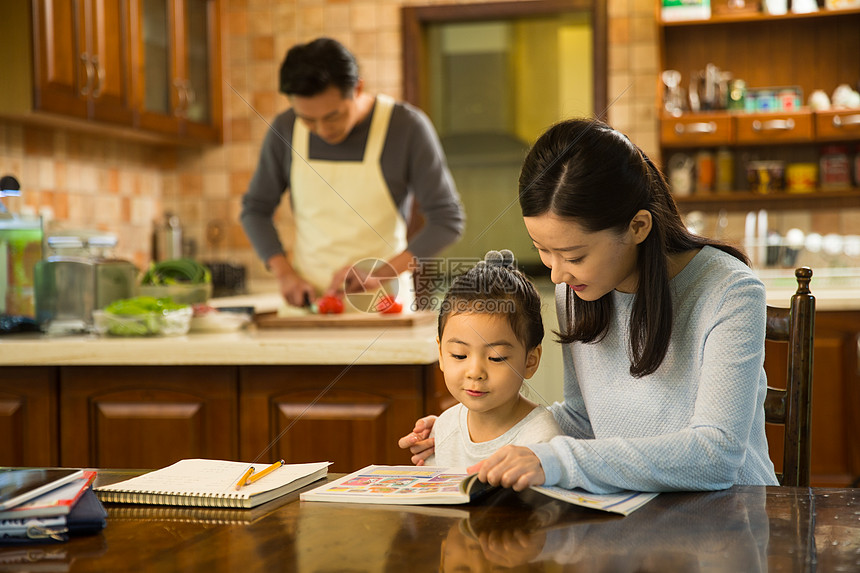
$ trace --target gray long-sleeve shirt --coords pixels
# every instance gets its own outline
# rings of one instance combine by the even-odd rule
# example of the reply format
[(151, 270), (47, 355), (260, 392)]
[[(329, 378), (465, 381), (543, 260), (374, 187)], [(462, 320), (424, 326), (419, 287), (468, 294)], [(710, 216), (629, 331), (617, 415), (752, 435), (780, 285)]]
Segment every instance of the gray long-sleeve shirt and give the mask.
[[(406, 103), (397, 103), (394, 107), (380, 161), (383, 174), (395, 204), (406, 221), (410, 220), (413, 199), (418, 201), (419, 211), (425, 220), (422, 228), (408, 243), (407, 249), (419, 258), (433, 256), (461, 237), (465, 223), (465, 215), (438, 137), (429, 119), (423, 112)], [(271, 219), (285, 192), (289, 189), (292, 158), (291, 149), (295, 113), (289, 109), (275, 118), (264, 140), (257, 169), (242, 200), (241, 223), (258, 256), (265, 262), (272, 256), (286, 252)], [(359, 161), (363, 158), (373, 112), (357, 124), (345, 140), (337, 145), (330, 145), (315, 135), (310, 134), (309, 149), (310, 160)]]

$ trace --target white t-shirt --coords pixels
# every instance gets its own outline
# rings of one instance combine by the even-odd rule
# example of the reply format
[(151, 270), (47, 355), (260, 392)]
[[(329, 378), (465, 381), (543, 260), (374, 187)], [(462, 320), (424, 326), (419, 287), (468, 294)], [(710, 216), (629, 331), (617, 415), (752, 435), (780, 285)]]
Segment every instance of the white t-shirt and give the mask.
[(471, 440), (467, 421), (468, 409), (461, 404), (456, 404), (442, 413), (434, 423), (431, 433), (435, 438), (435, 454), (426, 461), (426, 465), (433, 465), (449, 467), (468, 467), (485, 459), (505, 445), (526, 445), (544, 442), (562, 433), (559, 426), (550, 412), (542, 406), (537, 406), (525, 417), (502, 435), (490, 441), (476, 443)]

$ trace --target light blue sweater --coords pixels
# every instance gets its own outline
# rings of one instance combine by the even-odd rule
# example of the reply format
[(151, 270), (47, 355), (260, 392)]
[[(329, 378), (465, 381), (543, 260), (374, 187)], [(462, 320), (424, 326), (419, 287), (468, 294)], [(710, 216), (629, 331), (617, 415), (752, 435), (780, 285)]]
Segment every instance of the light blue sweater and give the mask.
[[(529, 446), (539, 458), (546, 476), (545, 484), (602, 493), (625, 489), (641, 491), (703, 490), (725, 489), (733, 485), (777, 485), (765, 437), (763, 404), (766, 393), (766, 377), (763, 366), (766, 311), (765, 287), (750, 269), (739, 260), (712, 247), (704, 247), (672, 281), (674, 318), (672, 336), (666, 357), (655, 373), (638, 379), (629, 375), (629, 319), (634, 295), (613, 291), (614, 311), (608, 333), (601, 342), (590, 344), (575, 343), (563, 346), (565, 402), (552, 405), (552, 411), (565, 434), (546, 443)], [(560, 324), (565, 324), (566, 284), (556, 287), (556, 303)]]

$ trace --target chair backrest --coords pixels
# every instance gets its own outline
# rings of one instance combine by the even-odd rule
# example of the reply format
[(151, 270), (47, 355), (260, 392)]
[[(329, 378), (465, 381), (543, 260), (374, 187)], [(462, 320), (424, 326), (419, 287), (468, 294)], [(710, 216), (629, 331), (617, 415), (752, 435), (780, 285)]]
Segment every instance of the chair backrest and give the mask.
[(787, 486), (809, 486), (811, 449), (810, 434), (811, 416), (815, 299), (810, 293), (809, 283), (813, 273), (807, 266), (795, 270), (798, 287), (791, 299), (789, 308), (767, 307), (766, 340), (788, 342), (787, 384), (784, 390), (768, 386), (765, 404), (766, 423), (783, 424), (785, 433), (783, 461), (783, 471), (778, 476), (780, 483)]

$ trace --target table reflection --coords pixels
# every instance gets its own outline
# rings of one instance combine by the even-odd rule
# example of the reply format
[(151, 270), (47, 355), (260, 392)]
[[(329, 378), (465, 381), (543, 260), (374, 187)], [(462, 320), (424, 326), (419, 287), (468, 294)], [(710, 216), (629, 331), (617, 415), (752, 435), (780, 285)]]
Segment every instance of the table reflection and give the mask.
[(752, 488), (742, 496), (719, 492), (703, 494), (664, 494), (649, 503), (649, 511), (639, 511), (625, 517), (572, 507), (557, 501), (541, 501), (530, 498), (535, 507), (527, 519), (512, 520), (506, 509), (491, 507), (471, 509), (469, 516), (451, 528), (442, 544), (440, 561), (442, 571), (491, 571), (508, 568), (525, 571), (541, 570), (550, 562), (570, 566), (576, 570), (626, 572), (673, 571), (680, 572), (709, 570), (767, 572), (767, 553), (770, 527), (766, 507), (765, 488)]

